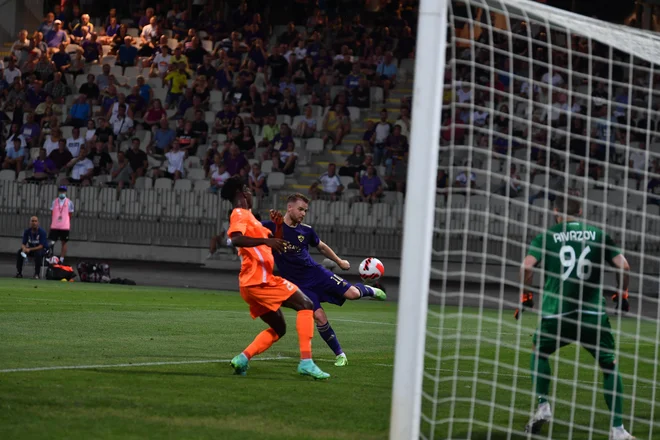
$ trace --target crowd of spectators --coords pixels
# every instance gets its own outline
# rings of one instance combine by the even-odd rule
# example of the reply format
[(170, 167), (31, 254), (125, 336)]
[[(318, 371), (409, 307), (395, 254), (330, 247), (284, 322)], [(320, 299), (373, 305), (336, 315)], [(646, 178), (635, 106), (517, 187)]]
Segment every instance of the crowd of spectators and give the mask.
[[(524, 171), (512, 167), (507, 174), (506, 167), (489, 169), (491, 175), (502, 179), (502, 184), (490, 184), (491, 191), (518, 198), (525, 193), (519, 171), (527, 173), (530, 182), (544, 186), (548, 180), (551, 189), (562, 189), (570, 176), (586, 177), (598, 188), (611, 184), (626, 185), (625, 176), (635, 181), (633, 188), (654, 192), (660, 189), (654, 176), (660, 170), (659, 151), (646, 154), (656, 138), (657, 100), (653, 85), (657, 83), (657, 74), (650, 73), (648, 64), (633, 58), (634, 54), (626, 53), (576, 34), (567, 33), (558, 26), (547, 28), (546, 23), (520, 20), (505, 21), (495, 14), (480, 14), (476, 7), (469, 15), (463, 4), (453, 10), (454, 23), (447, 36), (458, 38), (447, 48), (441, 136), (441, 145), (447, 153), (449, 146), (466, 145), (493, 157), (492, 164), (505, 163), (509, 154), (524, 162), (531, 157), (531, 162)], [(441, 193), (448, 188), (486, 187), (487, 181), (478, 182), (480, 176), (487, 178), (488, 174), (460, 170), (461, 162), (458, 171), (449, 177), (446, 167), (438, 177), (437, 187)], [(470, 26), (466, 17), (479, 17), (480, 22), (494, 25), (492, 32)], [(553, 192), (546, 190), (530, 192), (530, 203), (541, 197), (553, 198)], [(483, 160), (469, 166), (484, 169), (489, 161)], [(377, 133), (377, 142), (385, 136)], [(465, 43), (472, 38), (475, 44)], [(376, 147), (374, 158), (380, 153)]]
[[(260, 11), (251, 9), (246, 0), (226, 15), (206, 1), (195, 1), (192, 6), (169, 1), (131, 6), (131, 14), (123, 16), (112, 8), (105, 17), (92, 17), (74, 2), (63, 10), (57, 4), (35, 31), (21, 30), (0, 70), (0, 118), (4, 125), (4, 148), (0, 148), (1, 168), (29, 173), (29, 180), (37, 182), (59, 180), (65, 175), (69, 184), (133, 187), (141, 177), (187, 178), (192, 167), (204, 172), (195, 179), (208, 181), (209, 191), (217, 191), (229, 177), (239, 175), (257, 195), (268, 194), (264, 162), (272, 172), (294, 175), (301, 152), (298, 141), (318, 137), (327, 148), (337, 148), (351, 131), (365, 123), (360, 117), (352, 117), (349, 108), (366, 111), (372, 107), (371, 86), (381, 87), (385, 103), (397, 83), (397, 59), (413, 57), (417, 1), (403, 0), (369, 3), (365, 8), (345, 1), (345, 12), (309, 1), (296, 2), (295, 16), (283, 32), (273, 37), (271, 25), (265, 25)], [(349, 176), (365, 201), (378, 198), (385, 187), (403, 191), (410, 124), (410, 100), (401, 100), (400, 116), (392, 123), (385, 109), (378, 124), (368, 123), (363, 140), (338, 173)], [(375, 165), (387, 168), (381, 185), (375, 185)]]

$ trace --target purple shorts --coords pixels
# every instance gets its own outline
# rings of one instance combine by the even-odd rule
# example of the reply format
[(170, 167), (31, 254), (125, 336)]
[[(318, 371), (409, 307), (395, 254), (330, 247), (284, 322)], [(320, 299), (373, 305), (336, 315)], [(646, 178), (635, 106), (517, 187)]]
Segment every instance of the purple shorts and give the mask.
[(309, 297), (314, 304), (314, 310), (321, 308), (321, 303), (330, 303), (341, 307), (346, 300), (344, 293), (353, 285), (341, 277), (322, 267), (317, 267), (313, 269), (307, 269), (306, 280), (293, 279), (285, 277), (287, 279), (297, 285), (303, 293)]

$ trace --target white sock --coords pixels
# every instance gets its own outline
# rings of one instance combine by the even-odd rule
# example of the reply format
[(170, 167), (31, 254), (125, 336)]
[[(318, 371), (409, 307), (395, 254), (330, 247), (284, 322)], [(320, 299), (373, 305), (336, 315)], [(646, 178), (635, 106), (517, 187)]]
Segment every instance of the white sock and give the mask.
[(60, 262), (63, 263), (64, 261), (64, 257), (60, 257)]
[(621, 431), (624, 431), (625, 429), (623, 424), (619, 426), (614, 426), (613, 429)]

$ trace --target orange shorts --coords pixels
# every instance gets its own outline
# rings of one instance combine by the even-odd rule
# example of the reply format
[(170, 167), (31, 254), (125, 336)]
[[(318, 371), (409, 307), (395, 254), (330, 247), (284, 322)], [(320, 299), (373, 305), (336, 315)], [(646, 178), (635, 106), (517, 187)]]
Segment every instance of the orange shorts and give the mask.
[(250, 306), (250, 313), (253, 319), (257, 318), (269, 312), (278, 310), (284, 302), (298, 290), (297, 286), (282, 278), (277, 276), (272, 276), (267, 282), (259, 285), (252, 286), (240, 287), (240, 292), (243, 299)]

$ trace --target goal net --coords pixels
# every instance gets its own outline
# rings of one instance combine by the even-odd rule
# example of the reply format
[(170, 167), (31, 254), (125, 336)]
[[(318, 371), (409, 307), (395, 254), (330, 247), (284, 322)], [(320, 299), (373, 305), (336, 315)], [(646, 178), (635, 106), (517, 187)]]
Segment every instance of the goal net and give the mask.
[[(593, 333), (597, 357), (605, 352), (605, 320), (592, 320), (579, 327), (574, 320), (583, 313), (561, 316), (561, 345), (570, 342), (570, 325), (575, 325), (576, 339), (585, 342), (566, 345), (549, 356), (550, 373), (544, 374), (533, 359), (533, 334), (547, 322), (542, 311), (543, 285), (554, 276), (561, 296), (568, 280), (579, 287), (557, 312), (588, 309), (587, 298), (595, 287), (602, 291), (612, 329), (616, 368), (624, 384), (610, 393), (610, 400), (623, 402), (622, 423), (639, 439), (660, 439), (659, 325), (660, 223), (660, 71), (654, 62), (660, 61), (660, 36), (576, 15), (526, 0), (471, 0), (450, 2), (447, 19), (446, 60), (429, 299), (423, 374), (420, 437), (430, 439), (561, 438), (608, 439), (618, 411), (605, 405), (604, 378), (599, 362), (583, 346)], [(617, 273), (609, 265), (591, 261), (581, 234), (560, 236), (560, 240), (580, 242), (578, 252), (562, 250), (553, 258), (561, 264), (559, 276), (544, 267), (551, 248), (542, 239), (540, 263), (533, 271), (532, 291), (536, 305), (514, 320), (523, 287), (519, 270), (534, 238), (556, 224), (553, 201), (571, 192), (582, 203), (577, 220), (601, 229), (621, 250), (630, 264), (630, 311), (622, 315), (613, 309), (612, 295), (617, 291)], [(547, 399), (554, 415), (538, 436), (523, 432), (539, 403), (538, 381), (549, 380)], [(611, 246), (599, 237), (602, 255), (610, 255)]]

